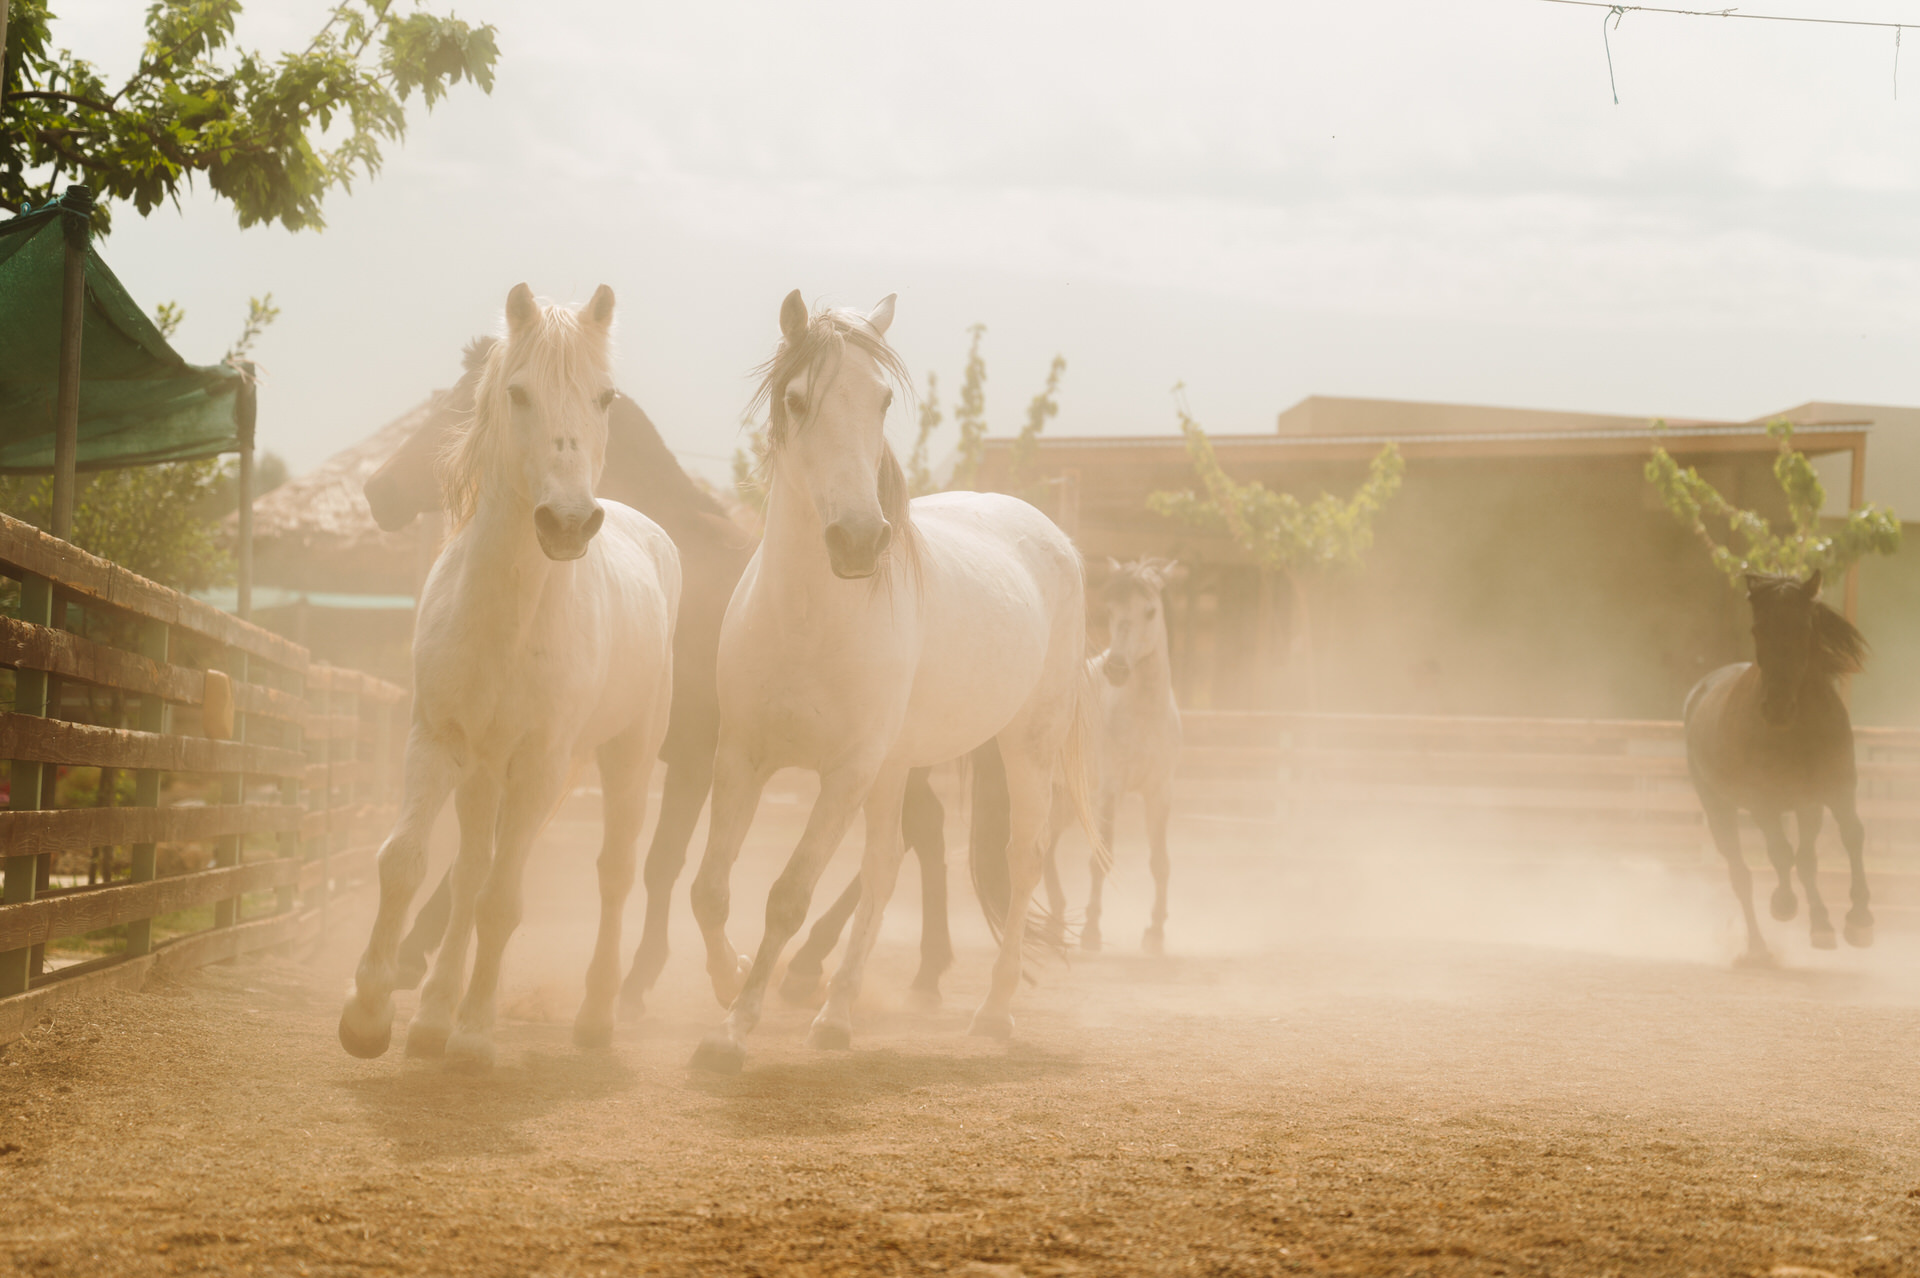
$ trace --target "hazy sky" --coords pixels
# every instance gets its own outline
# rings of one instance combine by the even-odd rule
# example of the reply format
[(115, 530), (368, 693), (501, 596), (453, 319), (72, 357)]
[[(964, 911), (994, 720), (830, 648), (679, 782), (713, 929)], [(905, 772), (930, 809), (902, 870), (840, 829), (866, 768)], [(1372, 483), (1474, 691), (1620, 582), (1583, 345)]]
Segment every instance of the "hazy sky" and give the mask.
[[(204, 198), (143, 221), (125, 208), (104, 254), (140, 300), (179, 300), (189, 317), (175, 344), (192, 360), (217, 358), (254, 295), (271, 290), (284, 315), (260, 345), (262, 441), (304, 470), (453, 379), (462, 340), (494, 325), (510, 285), (577, 302), (604, 280), (619, 294), (619, 376), (695, 469), (723, 475), (748, 390), (745, 371), (770, 352), (785, 291), (866, 306), (890, 290), (902, 295), (892, 336), (915, 372), (938, 371), (950, 402), (971, 322), (985, 323), (993, 432), (1012, 432), (1055, 351), (1069, 359), (1056, 433), (1147, 433), (1173, 429), (1170, 386), (1184, 379), (1199, 418), (1221, 433), (1271, 430), (1275, 412), (1312, 393), (1742, 419), (1813, 398), (1920, 404), (1920, 34), (1897, 102), (1891, 32), (1630, 14), (1611, 37), (1621, 103), (1610, 100), (1599, 11), (1524, 0), (1106, 4), (977, 1), (966, 5), (460, 0), (460, 16), (496, 23), (502, 58), (491, 98), (465, 88), (415, 124), (380, 176), (329, 200), (324, 234), (238, 229), (229, 209)], [(145, 0), (62, 0), (56, 39), (119, 72), (136, 56)], [(325, 6), (315, 0), (275, 0), (246, 14), (241, 40), (275, 52), (309, 35)], [(1761, 11), (1920, 21), (1920, 0), (1780, 0)]]

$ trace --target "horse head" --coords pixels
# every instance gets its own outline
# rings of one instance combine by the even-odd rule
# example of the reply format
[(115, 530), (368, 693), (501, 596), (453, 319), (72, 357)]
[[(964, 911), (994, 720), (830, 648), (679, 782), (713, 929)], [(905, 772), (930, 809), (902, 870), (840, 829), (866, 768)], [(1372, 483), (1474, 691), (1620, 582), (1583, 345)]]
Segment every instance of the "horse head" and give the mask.
[(895, 295), (888, 295), (870, 313), (824, 309), (810, 316), (798, 289), (786, 296), (780, 309), (781, 345), (765, 368), (760, 393), (769, 409), (768, 442), (780, 476), (810, 501), (820, 524), (832, 572), (843, 579), (874, 577), (889, 546), (906, 530), (908, 493), (904, 475), (884, 436), (885, 417), (894, 399), (893, 382), (906, 380), (903, 366), (883, 338), (893, 318)]
[(1746, 576), (1747, 595), (1754, 617), (1755, 656), (1762, 683), (1760, 708), (1762, 717), (1770, 725), (1781, 726), (1794, 722), (1798, 709), (1801, 690), (1815, 655), (1815, 628), (1818, 615), (1821, 574), (1816, 570), (1805, 583), (1789, 576), (1755, 573)]
[(1115, 686), (1125, 686), (1133, 671), (1157, 657), (1165, 659), (1167, 636), (1162, 599), (1165, 586), (1182, 570), (1176, 561), (1148, 558), (1123, 564), (1109, 558), (1107, 577), (1101, 593), (1106, 608), (1109, 641), (1102, 667), (1106, 678)]
[(455, 525), (467, 523), (487, 501), (502, 503), (511, 514), (526, 513), (543, 553), (560, 562), (582, 557), (605, 517), (594, 493), (605, 461), (608, 408), (615, 394), (609, 371), (608, 340), (614, 305), (612, 290), (603, 284), (581, 310), (536, 303), (530, 289), (521, 283), (507, 296), (507, 336), (484, 351), (475, 392), (475, 411), (444, 459), (443, 481)]
[(376, 522), (383, 531), (396, 532), (410, 525), (417, 516), (442, 509), (442, 498), (437, 464), (456, 428), (470, 417), (474, 407), (475, 390), (486, 355), (499, 339), (484, 336), (470, 343), (463, 354), (463, 374), (450, 391), (434, 397), (426, 418), (364, 484), (363, 491)]

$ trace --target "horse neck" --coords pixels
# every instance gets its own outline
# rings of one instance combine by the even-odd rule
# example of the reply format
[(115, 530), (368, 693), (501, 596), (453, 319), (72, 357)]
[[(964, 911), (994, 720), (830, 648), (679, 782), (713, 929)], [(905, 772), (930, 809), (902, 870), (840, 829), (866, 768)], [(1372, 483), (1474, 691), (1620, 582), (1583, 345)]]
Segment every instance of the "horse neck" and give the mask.
[(542, 602), (549, 600), (554, 588), (572, 582), (571, 565), (553, 562), (540, 548), (533, 526), (532, 503), (514, 493), (490, 491), (481, 492), (472, 518), (463, 531), (469, 542), (468, 570), (462, 581), (464, 610), (475, 622), (474, 637), (497, 638), (503, 630), (516, 634), (524, 632)]
[(1171, 685), (1171, 674), (1168, 653), (1168, 638), (1164, 622), (1164, 606), (1155, 620), (1155, 627), (1158, 641), (1144, 661), (1134, 667), (1123, 693), (1144, 700), (1157, 700), (1165, 696)]

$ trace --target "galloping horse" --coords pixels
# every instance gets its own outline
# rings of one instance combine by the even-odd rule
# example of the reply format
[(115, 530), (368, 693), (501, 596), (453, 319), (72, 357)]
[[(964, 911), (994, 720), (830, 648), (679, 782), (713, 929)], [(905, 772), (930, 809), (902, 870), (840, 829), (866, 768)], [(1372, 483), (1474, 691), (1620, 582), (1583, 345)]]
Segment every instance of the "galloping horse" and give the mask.
[[(603, 285), (581, 312), (538, 304), (523, 283), (507, 296), (507, 338), (485, 350), (475, 393), (476, 411), (445, 461), (446, 494), (455, 527), (422, 592), (415, 643), (414, 703), (399, 820), (379, 855), (381, 893), (378, 914), (338, 1029), (342, 1045), (355, 1056), (377, 1057), (390, 1045), (397, 944), (408, 906), (425, 875), (427, 834), (454, 789), (461, 834), (446, 936), (408, 1032), (407, 1053), (490, 1065), (499, 967), (505, 944), (520, 919), (523, 861), (580, 762), (597, 757), (605, 802), (599, 934), (573, 1036), (582, 1047), (609, 1044), (619, 983), (621, 913), (633, 878), (634, 848), (644, 817), (648, 777), (666, 731), (672, 683), (672, 640), (681, 585), (680, 559), (663, 529), (628, 507), (594, 497), (606, 450), (606, 412), (613, 398), (607, 350), (614, 295)], [(470, 930), (478, 940), (470, 985), (455, 1017)]]
[[(662, 526), (682, 556), (684, 588), (674, 640), (672, 708), (660, 759), (665, 765), (660, 812), (643, 865), (646, 911), (642, 934), (621, 997), (622, 1015), (637, 1018), (666, 961), (672, 892), (709, 790), (719, 721), (715, 668), (721, 624), (729, 600), (751, 554), (752, 538), (730, 519), (721, 505), (686, 474), (640, 405), (617, 391), (608, 409), (606, 461), (596, 492), (638, 510)], [(482, 337), (466, 348), (461, 379), (437, 400), (425, 421), (365, 484), (365, 495), (378, 526), (393, 532), (441, 506), (435, 461), (473, 411), (475, 386), (496, 338)], [(949, 936), (943, 808), (920, 770), (910, 780), (903, 815), (904, 840), (920, 859), (923, 905), (921, 961), (911, 989), (922, 1003), (939, 1003), (939, 979), (953, 959)], [(402, 989), (418, 984), (441, 937), (451, 905), (450, 874), (443, 878), (399, 946), (398, 979)], [(800, 997), (812, 996), (825, 960), (858, 896), (857, 877), (821, 924), (823, 944), (814, 956), (795, 956), (787, 987)], [(1004, 799), (989, 795), (986, 801), (1004, 807)]]
[[(1079, 553), (1048, 517), (1023, 501), (997, 494), (955, 492), (909, 501), (905, 477), (883, 434), (892, 381), (906, 383), (904, 368), (884, 337), (895, 310), (891, 295), (869, 313), (807, 309), (797, 289), (780, 306), (781, 343), (763, 371), (757, 402), (769, 405), (766, 464), (771, 480), (765, 537), (735, 592), (722, 632), (719, 658), (721, 717), (709, 842), (692, 891), (715, 993), (731, 1010), (724, 1026), (701, 1042), (693, 1065), (728, 1072), (740, 1069), (773, 967), (804, 918), (817, 878), (858, 810), (867, 815), (861, 891), (848, 948), (808, 1038), (816, 1048), (851, 1045), (851, 1008), (899, 867), (902, 800), (911, 770), (960, 756), (993, 738), (1005, 763), (1011, 835), (1005, 851), (1012, 888), (989, 994), (973, 1019), (973, 1033), (1009, 1037), (1029, 900), (1040, 876), (1041, 844), (1056, 770), (1063, 767), (1085, 810), (1084, 752), (1090, 691), (1083, 662), (1085, 601)], [(798, 845), (767, 899), (765, 936), (751, 964), (726, 939), (730, 874), (768, 777), (788, 765), (817, 771), (821, 789)]]
[[(1727, 862), (1732, 887), (1743, 908), (1747, 932), (1746, 963), (1770, 962), (1752, 901), (1752, 879), (1739, 847), (1737, 812), (1746, 809), (1761, 828), (1778, 880), (1770, 902), (1774, 918), (1789, 921), (1798, 909), (1791, 877), (1796, 864), (1809, 906), (1813, 946), (1835, 948), (1835, 932), (1817, 887), (1816, 840), (1824, 809), (1833, 811), (1850, 862), (1852, 907), (1845, 919), (1846, 941), (1859, 948), (1873, 944), (1873, 923), (1863, 862), (1864, 830), (1856, 809), (1856, 771), (1851, 720), (1834, 682), (1836, 676), (1860, 671), (1867, 648), (1865, 638), (1844, 617), (1819, 601), (1820, 573), (1805, 582), (1773, 574), (1748, 574), (1747, 591), (1754, 617), (1755, 662), (1725, 666), (1707, 675), (1688, 693), (1684, 712), (1689, 769), (1717, 847)], [(1783, 813), (1795, 812), (1800, 844), (1797, 857), (1784, 829)]]
[[(1162, 595), (1178, 564), (1168, 560), (1146, 559), (1125, 564), (1109, 559), (1109, 573), (1101, 592), (1107, 612), (1109, 643), (1105, 651), (1089, 660), (1089, 667), (1104, 676), (1098, 720), (1098, 787), (1094, 808), (1102, 844), (1111, 849), (1116, 806), (1122, 794), (1139, 793), (1143, 796), (1155, 894), (1151, 920), (1141, 943), (1150, 954), (1163, 953), (1169, 870), (1166, 836), (1173, 780), (1182, 744), (1181, 717), (1173, 691)], [(1067, 796), (1056, 787), (1052, 827), (1044, 865), (1050, 927), (1057, 935), (1064, 930), (1064, 895), (1056, 862), (1059, 833), (1074, 819)], [(1091, 891), (1079, 943), (1089, 951), (1099, 951), (1105, 859), (1096, 854), (1091, 867)]]

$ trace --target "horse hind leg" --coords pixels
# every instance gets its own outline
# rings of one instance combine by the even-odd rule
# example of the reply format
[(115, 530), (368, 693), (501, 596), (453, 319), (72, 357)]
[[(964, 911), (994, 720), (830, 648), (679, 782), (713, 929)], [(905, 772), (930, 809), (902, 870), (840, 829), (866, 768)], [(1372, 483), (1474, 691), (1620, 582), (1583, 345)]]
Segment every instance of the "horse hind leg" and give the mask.
[(1771, 964), (1771, 955), (1764, 941), (1753, 902), (1752, 877), (1740, 847), (1736, 809), (1717, 800), (1709, 800), (1702, 795), (1706, 818), (1716, 847), (1726, 861), (1732, 890), (1743, 911), (1747, 935), (1747, 950), (1741, 961), (1749, 966)]
[(1032, 895), (1041, 880), (1042, 858), (1041, 837), (1047, 824), (1052, 793), (1053, 759), (1057, 749), (1037, 749), (1023, 730), (1001, 734), (1000, 745), (1005, 764), (1010, 832), (1006, 850), (1009, 886), (1008, 907), (988, 994), (972, 1019), (969, 1034), (1004, 1039), (1011, 1038), (1015, 1025), (1009, 1008), (1020, 981), (1023, 945)]
[(1064, 946), (1066, 935), (1066, 896), (1058, 866), (1058, 846), (1061, 835), (1075, 819), (1070, 798), (1064, 785), (1056, 782), (1053, 790), (1048, 825), (1048, 836), (1042, 859), (1043, 882), (1048, 904), (1045, 927), (1047, 941), (1058, 948)]
[(866, 841), (862, 860), (859, 899), (845, 953), (829, 987), (828, 998), (809, 1029), (808, 1045), (817, 1049), (842, 1050), (852, 1047), (851, 1014), (884, 913), (895, 886), (902, 854), (901, 818), (906, 777), (895, 769), (877, 775), (865, 799)]
[(645, 999), (659, 977), (669, 955), (668, 932), (674, 888), (685, 865), (688, 848), (712, 783), (712, 755), (696, 763), (678, 759), (669, 762), (665, 773), (659, 815), (642, 871), (647, 900), (642, 932), (629, 973), (620, 991), (620, 1016), (627, 1021), (637, 1020), (644, 1014)]
[(930, 769), (920, 768), (910, 771), (902, 807), (902, 838), (917, 856), (921, 878), (922, 924), (920, 964), (909, 989), (909, 1000), (922, 1011), (937, 1010), (943, 1002), (938, 982), (954, 961), (949, 927), (944, 807), (930, 785)]
[(1797, 810), (1796, 821), (1799, 844), (1796, 861), (1801, 882), (1808, 899), (1812, 943), (1815, 948), (1830, 949), (1837, 947), (1837, 940), (1828, 911), (1818, 889), (1816, 844), (1823, 813), (1819, 805)]
[(810, 929), (807, 939), (789, 962), (779, 993), (782, 1001), (797, 1006), (815, 1006), (819, 996), (826, 961), (837, 944), (848, 921), (853, 915), (860, 897), (861, 879), (857, 872), (847, 886)]
[(415, 989), (428, 972), (432, 956), (443, 940), (452, 907), (452, 871), (451, 866), (417, 914), (412, 925), (397, 947), (396, 989)]
[(1849, 859), (1851, 907), (1845, 919), (1844, 934), (1849, 945), (1857, 947), (1871, 947), (1874, 939), (1874, 920), (1870, 908), (1870, 897), (1864, 866), (1864, 827), (1858, 815), (1852, 794), (1848, 794), (1842, 801), (1833, 805), (1836, 821)]
[(644, 821), (649, 776), (654, 754), (654, 743), (646, 738), (654, 734), (634, 733), (604, 744), (598, 752), (604, 811), (603, 847), (597, 865), (601, 902), (601, 914), (595, 950), (587, 971), (585, 998), (573, 1025), (575, 1045), (588, 1050), (612, 1046), (615, 998), (620, 993), (620, 944), (624, 907), (633, 883), (637, 840)]

